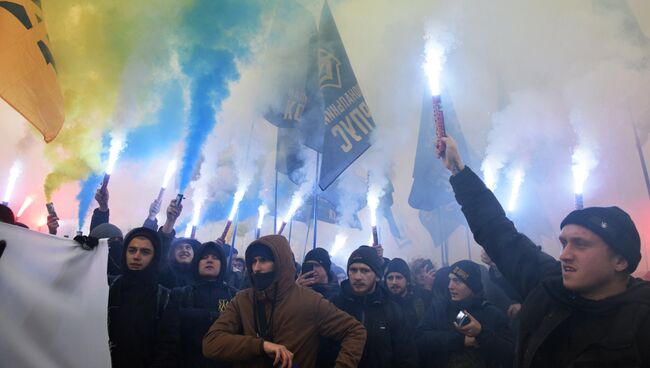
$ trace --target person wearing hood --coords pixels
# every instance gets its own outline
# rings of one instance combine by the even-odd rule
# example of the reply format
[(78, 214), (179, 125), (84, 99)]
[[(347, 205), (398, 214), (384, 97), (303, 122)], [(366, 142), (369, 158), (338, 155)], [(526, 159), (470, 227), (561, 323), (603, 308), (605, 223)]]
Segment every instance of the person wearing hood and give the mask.
[(203, 354), (208, 358), (231, 362), (237, 367), (289, 367), (311, 368), (316, 366), (316, 355), (319, 345), (319, 335), (341, 342), (341, 349), (336, 359), (336, 367), (356, 367), (360, 360), (366, 336), (364, 327), (350, 316), (310, 289), (297, 286), (294, 281), (295, 269), (288, 240), (280, 235), (268, 235), (252, 242), (245, 251), (245, 260), (252, 287), (239, 292), (210, 328), (203, 341)]
[(388, 294), (380, 285), (382, 265), (381, 260), (375, 249), (369, 246), (361, 246), (354, 251), (348, 259), (347, 266), (348, 279), (342, 282), (340, 294), (334, 299), (334, 303), (337, 307), (351, 315), (363, 324), (367, 330), (368, 336), (359, 367), (365, 368), (400, 367), (416, 367), (418, 363), (417, 354), (413, 339), (414, 327), (408, 323), (402, 310), (398, 304), (390, 300)]
[(193, 262), (197, 252), (201, 248), (201, 243), (195, 239), (187, 238), (177, 238), (172, 241), (167, 257), (167, 261), (161, 274), (160, 284), (170, 289), (178, 287), (185, 287), (195, 282)]
[[(484, 299), (480, 265), (468, 260), (462, 260), (450, 266), (448, 287), (451, 299), (435, 299), (418, 327), (417, 345), (421, 355), (421, 362), (425, 366), (448, 367), (511, 367), (514, 356), (514, 347), (513, 338), (509, 328), (509, 321), (504, 312), (488, 302)], [(458, 318), (460, 312), (467, 314), (467, 319)]]
[(428, 304), (421, 296), (417, 295), (413, 292), (411, 273), (408, 264), (402, 258), (394, 258), (388, 264), (386, 268), (384, 280), (384, 285), (388, 293), (389, 298), (399, 304), (405, 315), (407, 322), (414, 328), (417, 326), (423, 315)]
[(320, 294), (331, 302), (339, 292), (340, 288), (337, 277), (331, 271), (331, 262), (329, 253), (324, 249), (319, 247), (313, 249), (306, 254), (303, 262), (301, 275), (296, 280), (297, 285), (308, 287)]
[(631, 276), (641, 260), (640, 237), (634, 222), (626, 212), (617, 207), (593, 207), (572, 211), (561, 221), (559, 241), (563, 248), (558, 261), (542, 251), (527, 237), (517, 231), (494, 195), (474, 172), (463, 164), (455, 141), (451, 138), (442, 138), (445, 144), (444, 163), (451, 173), (451, 185), (477, 243), (483, 247), (490, 258), (523, 299), (518, 336), (518, 346), (515, 364), (519, 367), (646, 367), (650, 366), (650, 308), (650, 283)]
[(116, 277), (122, 273), (123, 241), (123, 235), (121, 230), (113, 224), (103, 223), (93, 228), (88, 236), (100, 239), (107, 238), (109, 248), (108, 255), (107, 275), (109, 286)]
[(146, 228), (135, 228), (125, 236), (122, 258), (123, 264), (123, 274), (115, 279), (109, 289), (108, 312), (108, 329), (110, 353), (113, 368), (172, 367), (176, 365), (178, 350), (178, 326), (174, 323), (173, 308), (169, 308), (170, 291), (157, 283), (161, 259), (161, 241), (157, 232)]
[(197, 368), (220, 367), (225, 366), (219, 362), (205, 358), (202, 353), (202, 339), (212, 324), (225, 309), (230, 301), (235, 295), (237, 290), (227, 285), (225, 279), (227, 260), (222, 248), (214, 242), (208, 242), (197, 247), (191, 266), (194, 281), (192, 285), (174, 289), (171, 300), (178, 301), (178, 312), (180, 328), (181, 363), (178, 367)]

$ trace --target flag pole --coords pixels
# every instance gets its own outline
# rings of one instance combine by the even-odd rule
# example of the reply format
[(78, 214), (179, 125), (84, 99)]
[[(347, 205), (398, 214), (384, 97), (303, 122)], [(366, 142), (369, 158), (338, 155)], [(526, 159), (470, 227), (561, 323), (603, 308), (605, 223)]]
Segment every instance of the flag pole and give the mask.
[(317, 246), (317, 235), (318, 213), (318, 192), (317, 194), (318, 188), (319, 174), (320, 160), (321, 162), (320, 152), (317, 152), (316, 173), (316, 179), (314, 183), (313, 190), (313, 219), (314, 223), (313, 240), (312, 249), (315, 249)]
[(635, 141), (640, 160), (641, 165), (646, 185), (646, 190), (647, 188), (649, 199), (650, 197), (650, 178), (645, 160), (641, 143), (636, 124), (632, 123), (633, 128), (635, 137)]
[(278, 133), (276, 136), (276, 145), (275, 170), (275, 178), (274, 201), (274, 215), (273, 234), (277, 234), (277, 227), (278, 205), (278, 173), (277, 166), (278, 162), (279, 142), (279, 127), (278, 129)]

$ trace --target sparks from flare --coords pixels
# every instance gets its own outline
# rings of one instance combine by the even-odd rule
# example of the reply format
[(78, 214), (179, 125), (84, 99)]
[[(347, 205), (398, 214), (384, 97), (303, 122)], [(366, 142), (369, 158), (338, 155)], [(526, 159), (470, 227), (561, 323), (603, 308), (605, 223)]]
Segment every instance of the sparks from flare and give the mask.
[(122, 134), (117, 133), (113, 133), (111, 140), (111, 145), (109, 151), (109, 155), (106, 167), (105, 174), (111, 175), (120, 154), (124, 147), (124, 139)]
[(19, 161), (15, 161), (12, 165), (10, 171), (6, 189), (4, 194), (3, 201), (5, 203), (9, 203), (12, 194), (15, 186), (15, 184), (22, 171), (21, 163)]
[(517, 169), (512, 176), (512, 184), (511, 195), (508, 204), (508, 211), (511, 212), (515, 211), (520, 190), (524, 178), (524, 174), (522, 170)]
[(177, 162), (176, 160), (172, 160), (168, 165), (165, 173), (161, 187), (162, 189), (166, 189), (168, 185), (171, 178), (175, 172), (177, 167)]
[(33, 197), (31, 196), (29, 196), (25, 198), (25, 199), (16, 216), (16, 218), (20, 218), (27, 209), (28, 208), (30, 207), (33, 202)]
[(440, 77), (444, 60), (444, 55), (442, 47), (436, 42), (429, 40), (425, 46), (425, 63), (423, 64), (423, 68), (427, 77), (431, 94), (438, 97), (441, 93), (441, 84)]
[(583, 194), (584, 189), (584, 185), (588, 178), (591, 170), (597, 165), (597, 161), (591, 152), (583, 147), (579, 147), (575, 149), (572, 158), (572, 171), (574, 183), (574, 194)]
[(347, 236), (342, 234), (337, 234), (335, 238), (335, 240), (330, 252), (331, 257), (332, 257), (336, 256), (339, 251), (343, 248), (347, 240)]
[(258, 211), (258, 216), (257, 229), (261, 229), (265, 215), (268, 214), (269, 210), (267, 206), (263, 204), (259, 206)]
[(301, 193), (297, 192), (293, 195), (290, 205), (289, 209), (283, 220), (284, 223), (286, 224), (290, 222), (295, 213), (302, 204), (303, 200), (303, 196)]
[(231, 211), (228, 217), (228, 221), (233, 221), (235, 217), (238, 210), (240, 204), (245, 194), (245, 189), (240, 189), (235, 193), (234, 198), (233, 205), (231, 209)]

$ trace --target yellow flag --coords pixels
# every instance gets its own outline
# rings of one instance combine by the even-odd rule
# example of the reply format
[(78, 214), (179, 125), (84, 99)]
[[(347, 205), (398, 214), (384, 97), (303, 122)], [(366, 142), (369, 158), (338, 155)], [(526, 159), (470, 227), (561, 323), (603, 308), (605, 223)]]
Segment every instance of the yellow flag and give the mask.
[(43, 16), (40, 0), (14, 0), (0, 2), (0, 97), (21, 114), (43, 134), (45, 141), (49, 142), (55, 138), (62, 127), (64, 119), (64, 103), (62, 94), (57, 81), (56, 66), (51, 50)]

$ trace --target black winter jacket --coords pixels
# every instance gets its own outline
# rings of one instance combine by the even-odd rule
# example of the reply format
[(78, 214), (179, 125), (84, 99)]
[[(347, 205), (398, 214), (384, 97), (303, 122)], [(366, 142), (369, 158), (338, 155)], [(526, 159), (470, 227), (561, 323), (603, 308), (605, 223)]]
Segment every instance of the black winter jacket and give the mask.
[(363, 324), (367, 331), (367, 338), (362, 359), (359, 364), (360, 368), (417, 367), (418, 363), (417, 352), (413, 338), (414, 326), (409, 325), (399, 305), (389, 299), (386, 291), (378, 285), (373, 293), (362, 297), (354, 295), (348, 280), (344, 280), (341, 286), (341, 292), (332, 302), (340, 309), (354, 317)]
[[(470, 366), (481, 367), (511, 367), (514, 355), (514, 343), (512, 335), (509, 329), (509, 321), (504, 313), (481, 297), (475, 297), (459, 302), (439, 299), (434, 301), (417, 329), (417, 344), (424, 366), (433, 367)], [(457, 315), (460, 310), (466, 310), (477, 320), (481, 323), (481, 332), (476, 338), (480, 348), (465, 348), (465, 336), (456, 330), (453, 324)]]
[(564, 288), (562, 281), (560, 263), (540, 250), (529, 238), (517, 231), (512, 222), (507, 219), (505, 213), (494, 195), (470, 169), (466, 168), (450, 178), (455, 194), (477, 242), (482, 246), (504, 276), (524, 300), (522, 307), (516, 362), (517, 367), (650, 367), (650, 283), (631, 278), (626, 291), (618, 295), (599, 301), (586, 300)]

